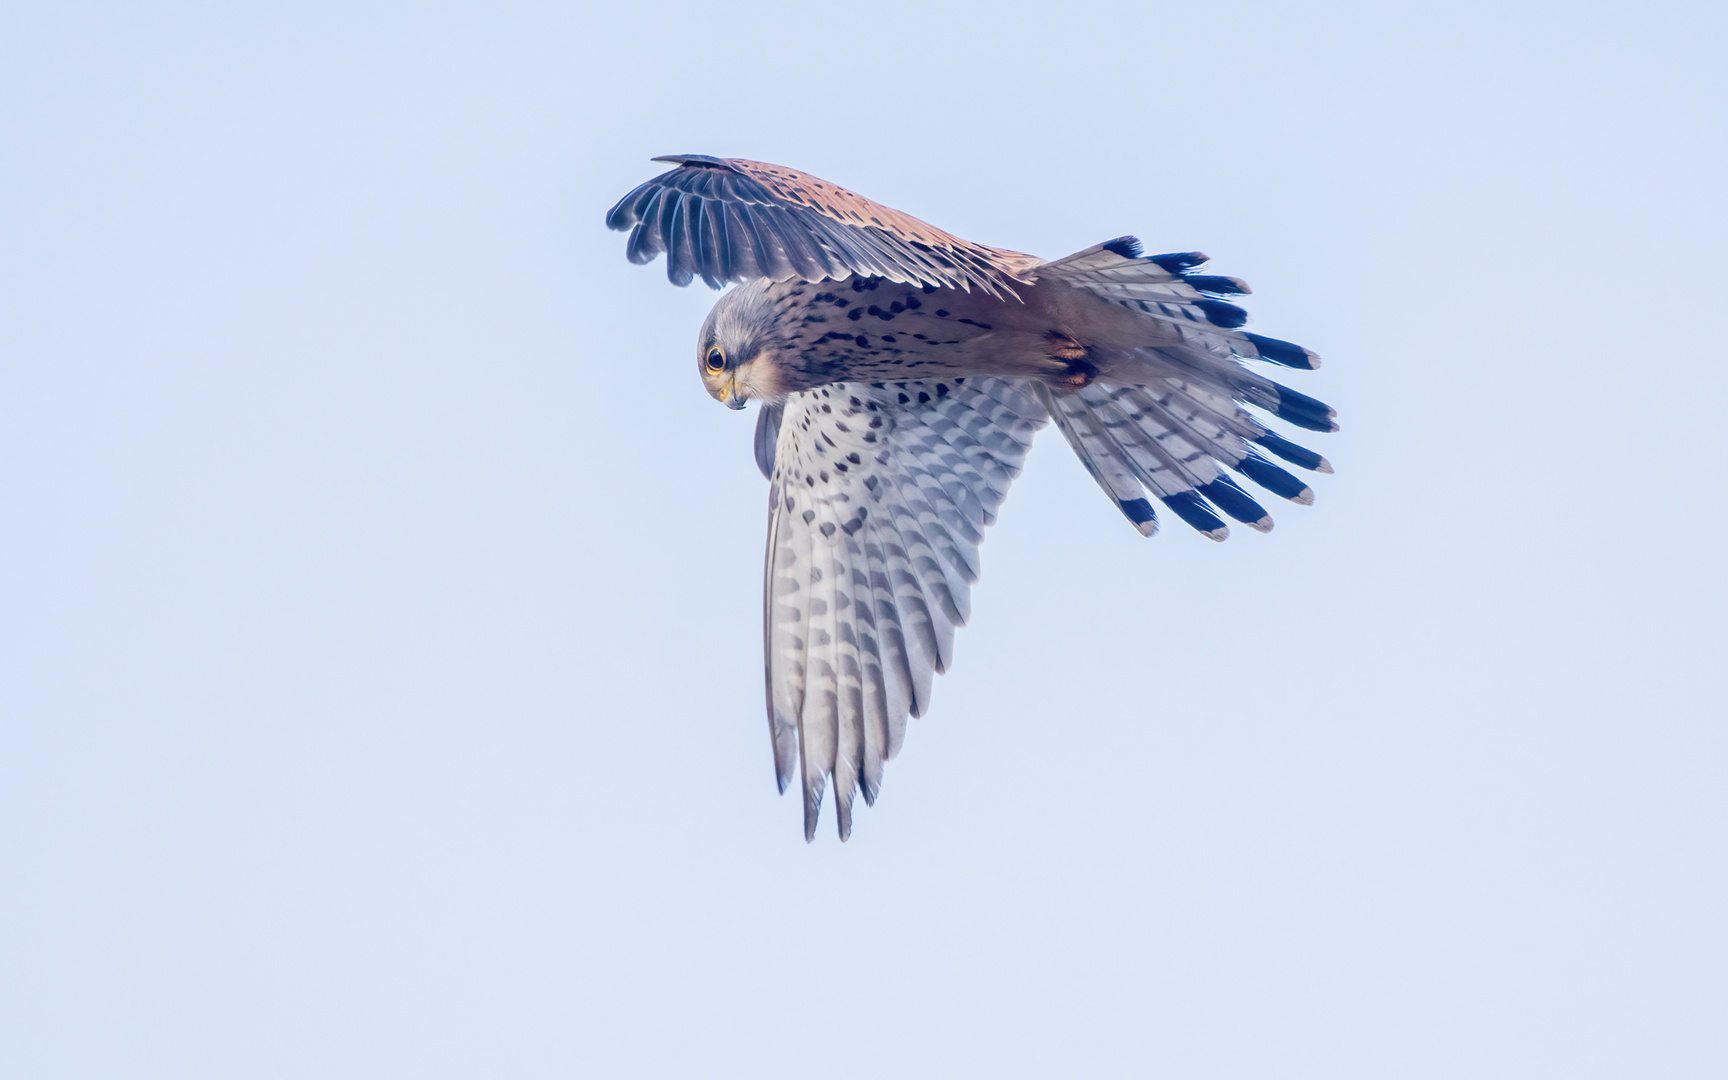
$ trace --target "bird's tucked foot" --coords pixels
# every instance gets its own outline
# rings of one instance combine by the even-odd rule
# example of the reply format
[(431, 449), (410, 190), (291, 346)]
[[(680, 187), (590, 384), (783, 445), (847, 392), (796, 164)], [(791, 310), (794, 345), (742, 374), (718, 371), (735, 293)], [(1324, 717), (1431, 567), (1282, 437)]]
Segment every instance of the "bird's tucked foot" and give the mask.
[(1045, 341), (1047, 355), (1065, 364), (1065, 370), (1052, 376), (1049, 380), (1053, 388), (1064, 393), (1085, 388), (1099, 375), (1099, 369), (1089, 361), (1089, 352), (1087, 348), (1071, 336), (1063, 332), (1052, 330), (1047, 333)]

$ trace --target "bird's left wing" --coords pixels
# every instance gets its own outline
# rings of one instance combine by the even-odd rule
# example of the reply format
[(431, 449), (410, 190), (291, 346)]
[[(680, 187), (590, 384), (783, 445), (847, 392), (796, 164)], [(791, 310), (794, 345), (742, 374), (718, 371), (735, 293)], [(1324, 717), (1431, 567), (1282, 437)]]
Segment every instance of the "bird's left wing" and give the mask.
[(642, 264), (665, 252), (669, 280), (682, 287), (699, 275), (711, 287), (754, 279), (820, 281), (862, 275), (910, 284), (981, 291), (1000, 298), (1013, 295), (1014, 285), (1028, 283), (1037, 258), (967, 241), (838, 186), (790, 168), (742, 159), (724, 159), (700, 155), (676, 155), (653, 159), (679, 166), (633, 189), (607, 215), (612, 230), (631, 230), (626, 253), (632, 263)]
[(801, 776), (806, 837), (813, 837), (827, 776), (833, 775), (840, 837), (850, 835), (852, 800), (861, 786), (867, 803), (875, 801), (884, 764), (900, 747), (908, 714), (918, 716), (928, 706), (932, 677), (951, 663), (954, 630), (968, 618), (970, 585), (978, 576), (978, 547), (1047, 412), (1037, 397), (1018, 379), (965, 378), (876, 384), (840, 383), (792, 395), (784, 401), (771, 479), (765, 594), (766, 690), (778, 781), (782, 791)]

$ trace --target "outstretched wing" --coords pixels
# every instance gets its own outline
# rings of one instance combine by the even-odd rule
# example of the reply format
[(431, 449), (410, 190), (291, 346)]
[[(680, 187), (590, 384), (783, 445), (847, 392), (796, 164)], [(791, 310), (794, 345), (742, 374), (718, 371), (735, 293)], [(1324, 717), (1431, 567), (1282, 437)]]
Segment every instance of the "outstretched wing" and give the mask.
[(968, 618), (970, 584), (978, 578), (978, 547), (1047, 412), (1021, 381), (989, 378), (876, 384), (840, 383), (792, 395), (783, 403), (771, 482), (765, 594), (767, 706), (780, 788), (801, 774), (807, 840), (814, 835), (826, 778), (833, 775), (839, 834), (849, 836), (853, 798), (861, 786), (867, 803), (875, 801), (884, 762), (899, 750), (908, 714), (920, 715), (929, 703), (932, 678), (951, 663), (954, 630)]
[(699, 155), (676, 155), (653, 159), (680, 166), (635, 188), (608, 213), (607, 223), (613, 230), (631, 230), (627, 249), (630, 262), (642, 264), (665, 252), (669, 280), (682, 287), (698, 275), (711, 287), (753, 279), (822, 281), (860, 275), (882, 277), (895, 282), (980, 291), (1007, 298), (1039, 259), (966, 241), (816, 177), (777, 165)]

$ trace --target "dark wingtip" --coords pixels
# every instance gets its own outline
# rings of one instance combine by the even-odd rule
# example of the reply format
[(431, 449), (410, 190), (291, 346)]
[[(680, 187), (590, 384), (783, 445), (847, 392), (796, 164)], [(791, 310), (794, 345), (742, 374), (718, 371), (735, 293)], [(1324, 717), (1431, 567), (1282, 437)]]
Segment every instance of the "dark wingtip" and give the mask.
[(1197, 492), (1191, 490), (1160, 498), (1182, 520), (1210, 539), (1221, 541), (1228, 538), (1228, 528), (1211, 507)]
[(1262, 532), (1269, 531), (1272, 523), (1269, 515), (1254, 499), (1226, 476), (1220, 474), (1216, 479), (1199, 487), (1198, 492), (1229, 516)]
[(612, 231), (624, 231), (629, 229), (640, 220), (639, 208), (637, 204), (644, 191), (653, 181), (633, 189), (617, 202), (606, 214), (606, 224)]
[(1157, 529), (1156, 514), (1150, 502), (1143, 498), (1117, 501), (1119, 508), (1142, 535), (1153, 536)]
[(1288, 462), (1313, 471), (1324, 473), (1332, 472), (1331, 466), (1324, 457), (1306, 448), (1270, 433), (1264, 433), (1253, 441), (1272, 454)]
[(682, 166), (694, 165), (704, 167), (732, 169), (730, 165), (722, 159), (708, 155), (688, 154), (659, 156), (649, 159), (655, 162), (662, 162), (676, 164)]
[(1304, 428), (1324, 432), (1334, 432), (1339, 430), (1336, 420), (1336, 410), (1323, 402), (1278, 384), (1272, 384), (1277, 388), (1278, 402), (1272, 410), (1274, 414), (1291, 423)]
[(1318, 355), (1312, 351), (1293, 343), (1248, 332), (1244, 332), (1243, 336), (1253, 343), (1262, 359), (1287, 367), (1309, 370), (1317, 369), (1321, 364)]
[(1238, 278), (1216, 275), (1186, 275), (1183, 282), (1202, 292), (1223, 296), (1237, 296), (1250, 294), (1251, 290), (1244, 281)]
[(1148, 258), (1167, 272), (1176, 275), (1182, 275), (1187, 271), (1208, 261), (1209, 256), (1200, 252), (1187, 252), (1185, 253), (1172, 253), (1150, 256)]
[(1202, 299), (1194, 302), (1194, 306), (1200, 310), (1213, 325), (1227, 329), (1235, 329), (1247, 323), (1248, 313), (1243, 307), (1223, 301), (1211, 299)]
[(1241, 472), (1255, 482), (1275, 494), (1303, 505), (1312, 504), (1314, 496), (1311, 488), (1293, 475), (1263, 459), (1255, 457), (1245, 457), (1236, 467)]
[(1143, 249), (1141, 243), (1136, 237), (1130, 235), (1116, 238), (1101, 244), (1102, 249), (1113, 253), (1125, 258), (1139, 258)]

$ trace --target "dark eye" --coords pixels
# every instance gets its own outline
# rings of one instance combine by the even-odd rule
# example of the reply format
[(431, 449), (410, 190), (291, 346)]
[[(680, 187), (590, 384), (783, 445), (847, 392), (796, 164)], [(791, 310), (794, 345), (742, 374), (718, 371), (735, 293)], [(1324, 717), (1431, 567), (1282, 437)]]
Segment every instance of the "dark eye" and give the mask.
[(717, 373), (725, 369), (726, 359), (722, 350), (716, 347), (709, 350), (706, 356), (705, 363), (708, 371)]

